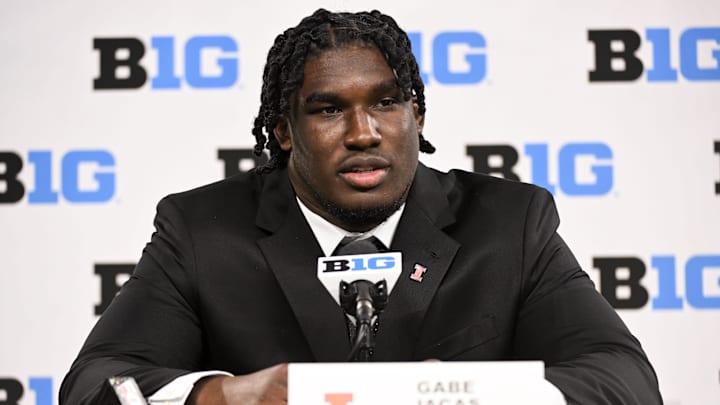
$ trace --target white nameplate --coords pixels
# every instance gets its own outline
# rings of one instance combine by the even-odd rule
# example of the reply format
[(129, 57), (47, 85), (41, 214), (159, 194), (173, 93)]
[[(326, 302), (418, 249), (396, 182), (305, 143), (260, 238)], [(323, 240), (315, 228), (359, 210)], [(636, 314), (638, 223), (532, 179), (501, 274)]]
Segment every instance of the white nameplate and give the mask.
[(512, 404), (557, 405), (566, 404), (561, 392), (544, 379), (544, 365), (541, 361), (503, 362), (406, 362), (384, 363), (294, 363), (289, 365), (288, 384), (288, 400), (291, 405), (321, 404), (326, 405), (380, 405), (384, 404), (433, 405), (508, 405)]

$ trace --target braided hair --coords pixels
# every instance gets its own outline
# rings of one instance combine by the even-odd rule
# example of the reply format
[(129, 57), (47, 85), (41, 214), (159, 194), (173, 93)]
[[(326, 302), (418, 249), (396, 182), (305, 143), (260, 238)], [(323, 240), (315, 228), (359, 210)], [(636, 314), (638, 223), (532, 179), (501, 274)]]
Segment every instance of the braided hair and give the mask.
[[(268, 54), (263, 76), (261, 103), (252, 131), (256, 141), (254, 153), (260, 157), (266, 147), (270, 153), (269, 161), (255, 170), (264, 173), (286, 166), (289, 155), (289, 151), (283, 151), (274, 135), (273, 130), (280, 120), (290, 114), (291, 97), (302, 86), (306, 57), (320, 53), (324, 50), (350, 44), (362, 44), (375, 47), (385, 55), (389, 65), (394, 71), (405, 102), (415, 96), (420, 116), (426, 112), (424, 92), (424, 87), (408, 36), (397, 24), (393, 18), (378, 11), (351, 13), (344, 12), (334, 13), (323, 9), (319, 9), (310, 16), (304, 18), (298, 26), (288, 29), (277, 37)], [(433, 153), (436, 149), (419, 133), (420, 152)]]

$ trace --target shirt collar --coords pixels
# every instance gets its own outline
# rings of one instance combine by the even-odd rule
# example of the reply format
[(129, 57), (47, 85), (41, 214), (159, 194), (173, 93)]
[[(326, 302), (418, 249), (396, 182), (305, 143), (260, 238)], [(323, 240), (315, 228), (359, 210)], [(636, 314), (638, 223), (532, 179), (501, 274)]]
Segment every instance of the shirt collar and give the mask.
[(296, 195), (296, 199), (300, 207), (302, 212), (308, 223), (325, 256), (330, 256), (342, 239), (347, 236), (357, 236), (362, 235), (367, 237), (372, 236), (376, 236), (387, 248), (391, 245), (393, 237), (401, 216), (404, 210), (405, 204), (403, 203), (401, 207), (391, 215), (383, 222), (374, 228), (364, 233), (352, 232), (347, 231), (331, 223), (312, 211), (299, 200)]

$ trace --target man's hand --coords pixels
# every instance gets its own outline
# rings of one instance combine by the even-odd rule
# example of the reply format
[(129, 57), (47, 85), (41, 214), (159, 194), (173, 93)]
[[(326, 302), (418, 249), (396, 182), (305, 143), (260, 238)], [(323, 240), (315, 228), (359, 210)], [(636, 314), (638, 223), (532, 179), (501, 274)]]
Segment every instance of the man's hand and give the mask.
[(280, 364), (250, 374), (232, 377), (226, 376), (212, 376), (202, 379), (196, 383), (187, 402), (191, 405), (203, 405), (207, 404), (218, 405), (242, 404), (253, 405), (262, 405), (287, 404), (287, 364)]

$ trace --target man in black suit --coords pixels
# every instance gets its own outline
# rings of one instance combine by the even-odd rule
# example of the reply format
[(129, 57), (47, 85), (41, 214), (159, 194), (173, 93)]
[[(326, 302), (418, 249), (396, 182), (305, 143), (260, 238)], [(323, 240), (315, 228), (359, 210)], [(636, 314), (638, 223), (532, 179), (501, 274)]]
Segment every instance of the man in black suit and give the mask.
[[(378, 325), (373, 361), (539, 359), (546, 363), (546, 377), (573, 404), (661, 404), (656, 377), (638, 342), (596, 290), (556, 231), (559, 221), (551, 196), (539, 187), (461, 171), (439, 172), (418, 163), (418, 154), (435, 150), (422, 136), (425, 110), (423, 87), (407, 36), (390, 17), (377, 12), (349, 14), (320, 10), (277, 38), (269, 54), (264, 76), (262, 104), (254, 129), (258, 154), (267, 146), (272, 159), (258, 170), (163, 199), (158, 206), (156, 230), (133, 274), (92, 331), (61, 387), (61, 403), (109, 403), (114, 396), (105, 382), (109, 376), (134, 376), (146, 397), (180, 403), (282, 403), (286, 401), (286, 362), (343, 361), (350, 350), (346, 317), (315, 276), (316, 258), (330, 254), (345, 235), (375, 236), (390, 249), (403, 252), (403, 270)], [(414, 274), (418, 264), (425, 270), (421, 278)]]

